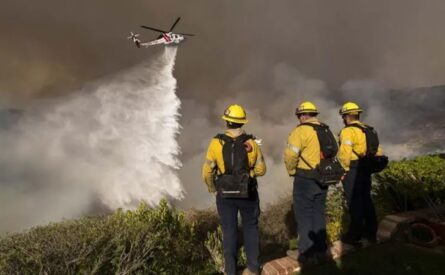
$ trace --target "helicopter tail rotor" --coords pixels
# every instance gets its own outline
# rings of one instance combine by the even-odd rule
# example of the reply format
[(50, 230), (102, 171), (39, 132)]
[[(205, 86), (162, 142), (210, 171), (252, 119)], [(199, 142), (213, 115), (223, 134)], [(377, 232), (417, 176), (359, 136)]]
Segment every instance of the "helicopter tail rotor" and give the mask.
[(130, 36), (126, 38), (129, 39), (134, 39), (140, 36), (139, 35), (139, 34), (136, 33), (136, 34), (132, 32), (130, 32)]

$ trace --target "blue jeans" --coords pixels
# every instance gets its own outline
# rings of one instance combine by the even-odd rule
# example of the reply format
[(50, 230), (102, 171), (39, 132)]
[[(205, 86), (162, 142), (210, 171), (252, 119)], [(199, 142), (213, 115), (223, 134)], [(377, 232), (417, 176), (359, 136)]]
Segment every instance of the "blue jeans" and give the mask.
[(260, 212), (258, 193), (256, 191), (250, 199), (230, 199), (222, 198), (218, 195), (216, 200), (218, 212), (221, 220), (223, 235), (223, 242), (225, 266), (225, 272), (229, 275), (235, 275), (236, 271), (238, 256), (238, 211), (241, 214), (244, 240), (244, 245), (247, 258), (247, 266), (252, 271), (258, 271), (260, 267), (258, 258), (259, 256), (259, 242), (258, 219)]
[(325, 206), (327, 195), (327, 188), (321, 188), (315, 180), (298, 175), (294, 177), (293, 196), (293, 204), (295, 217), (297, 225), (297, 231), (299, 238), (298, 246), (299, 254), (309, 256), (313, 253), (323, 253), (327, 250), (326, 235)]
[(363, 237), (370, 239), (375, 239), (377, 230), (377, 220), (374, 205), (371, 196), (371, 174), (358, 167), (351, 167), (344, 180), (343, 185), (350, 216), (350, 223), (347, 235), (356, 240), (359, 240)]

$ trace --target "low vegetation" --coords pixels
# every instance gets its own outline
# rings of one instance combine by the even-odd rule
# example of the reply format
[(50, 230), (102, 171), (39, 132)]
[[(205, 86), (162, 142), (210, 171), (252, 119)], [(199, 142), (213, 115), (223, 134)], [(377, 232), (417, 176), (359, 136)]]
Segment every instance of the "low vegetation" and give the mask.
[(428, 207), (426, 200), (431, 199), (431, 201), (437, 204), (445, 204), (445, 155), (434, 155), (432, 156), (421, 156), (413, 159), (391, 162), (388, 168), (375, 176), (376, 183), (374, 189), (374, 198), (382, 213), (389, 213), (413, 210)]
[[(184, 212), (168, 205), (167, 201), (162, 201), (158, 207), (152, 209), (143, 203), (136, 211), (117, 211), (111, 215), (100, 217), (91, 217), (54, 223), (49, 225), (36, 227), (25, 232), (4, 236), (0, 240), (0, 274), (185, 274), (220, 274), (223, 264), (221, 232), (218, 228), (218, 216), (214, 210), (195, 210)], [(409, 160), (391, 162), (387, 170), (375, 176), (373, 195), (380, 215), (399, 211), (415, 209), (426, 205), (424, 195), (428, 195), (436, 203), (445, 203), (445, 159), (440, 156), (424, 156)], [(269, 206), (262, 213), (259, 223), (261, 238), (262, 254), (266, 256), (284, 252), (289, 247), (289, 240), (295, 239), (296, 227), (293, 217), (291, 195)], [(347, 221), (345, 217), (345, 204), (341, 188), (338, 186), (330, 189), (326, 212), (329, 241), (337, 240)], [(242, 249), (240, 255), (240, 265), (245, 264), (245, 256)]]
[(71, 221), (67, 221), (34, 228), (24, 233), (16, 234), (2, 238), (0, 242), (0, 274), (149, 274), (208, 274), (212, 272), (210, 260), (202, 242), (197, 239), (193, 223), (188, 222), (182, 212), (168, 206), (163, 200), (157, 208), (152, 209), (143, 204), (135, 211), (118, 211), (111, 216), (96, 218), (87, 218)]

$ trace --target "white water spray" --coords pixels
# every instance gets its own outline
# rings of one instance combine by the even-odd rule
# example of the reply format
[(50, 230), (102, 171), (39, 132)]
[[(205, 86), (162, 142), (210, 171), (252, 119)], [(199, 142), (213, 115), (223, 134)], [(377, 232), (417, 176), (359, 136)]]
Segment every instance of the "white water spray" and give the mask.
[(172, 74), (177, 47), (166, 47), (164, 53), (157, 58), (114, 76), (99, 81), (90, 85), (62, 102), (40, 105), (28, 111), (14, 130), (1, 135), (1, 145), (0, 169), (5, 172), (0, 177), (0, 208), (0, 224), (4, 225), (0, 230), (9, 230), (60, 219), (64, 217), (75, 217), (88, 211), (92, 204), (98, 202), (110, 208), (134, 208), (141, 200), (155, 205), (162, 197), (183, 198), (183, 190), (176, 173), (181, 164), (177, 157), (179, 150), (176, 137), (180, 127), (177, 120), (180, 102), (175, 93), (176, 81)]

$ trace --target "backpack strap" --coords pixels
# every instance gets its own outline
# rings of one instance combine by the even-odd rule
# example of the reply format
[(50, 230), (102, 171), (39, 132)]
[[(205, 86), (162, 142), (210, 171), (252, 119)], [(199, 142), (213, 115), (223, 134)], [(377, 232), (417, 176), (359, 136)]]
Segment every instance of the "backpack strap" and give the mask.
[(218, 134), (214, 137), (217, 138), (219, 140), (221, 141), (219, 142), (224, 141), (226, 143), (228, 143), (233, 142), (233, 138), (230, 137), (225, 134)]
[(314, 167), (307, 162), (303, 157), (300, 152), (299, 157), (311, 170), (314, 170)]
[[(223, 141), (225, 143), (232, 143), (236, 141), (234, 140), (240, 139), (242, 143), (245, 143), (247, 140), (252, 139), (254, 140), (256, 138), (252, 135), (243, 133), (239, 136), (235, 138), (233, 138), (225, 134), (217, 134), (214, 138), (218, 139), (219, 140), (221, 145), (223, 145)], [(223, 174), (221, 170), (220, 170), (218, 166), (217, 168), (220, 174)]]
[[(352, 127), (360, 129), (365, 135), (365, 139), (366, 138), (366, 134), (365, 129), (367, 128), (372, 130), (374, 128), (370, 126), (365, 124), (362, 125), (355, 123), (351, 124), (350, 124), (344, 127), (345, 128), (350, 128)], [(355, 150), (352, 150), (352, 151), (359, 159), (362, 158)]]
[(235, 138), (233, 138), (225, 134), (217, 134), (215, 137), (215, 138), (221, 140), (219, 141), (229, 142), (233, 142), (238, 139), (240, 138), (243, 143), (250, 139), (254, 140), (256, 138), (252, 135), (243, 133), (239, 136)]
[(243, 143), (251, 139), (254, 140), (255, 140), (255, 137), (252, 135), (248, 134), (244, 134), (239, 137), (243, 136), (242, 137), (242, 139)]
[(352, 127), (357, 128), (363, 131), (364, 132), (366, 128), (374, 129), (370, 126), (365, 124), (361, 125), (362, 124), (352, 123), (354, 124), (349, 124), (344, 127), (345, 128), (350, 128)]
[(324, 125), (320, 123), (320, 125), (313, 123), (305, 122), (307, 123), (302, 123), (298, 125), (297, 126), (297, 127), (304, 126), (312, 126), (310, 127), (314, 128), (314, 130), (321, 126), (322, 125)]
[(324, 128), (329, 128), (329, 126), (328, 125), (321, 122), (319, 122), (319, 124), (307, 122), (304, 123), (299, 123), (301, 124), (297, 125), (297, 127), (304, 126), (310, 126), (314, 128), (315, 129), (317, 129), (321, 127)]
[[(307, 123), (301, 123), (296, 127), (305, 126), (311, 126), (316, 131), (318, 127), (322, 126), (323, 125), (325, 124), (320, 123), (320, 125), (313, 123), (305, 122)], [(301, 153), (302, 153), (300, 150), (299, 157), (312, 171), (315, 168), (307, 162), (303, 157)]]
[[(224, 134), (217, 134), (214, 138), (218, 139), (221, 145), (222, 146), (223, 146), (223, 142), (226, 143), (234, 142), (232, 141), (234, 140), (230, 137)], [(216, 167), (219, 173), (219, 175), (222, 175), (223, 174), (219, 167), (216, 164)]]

